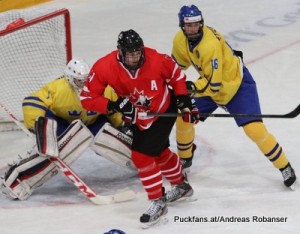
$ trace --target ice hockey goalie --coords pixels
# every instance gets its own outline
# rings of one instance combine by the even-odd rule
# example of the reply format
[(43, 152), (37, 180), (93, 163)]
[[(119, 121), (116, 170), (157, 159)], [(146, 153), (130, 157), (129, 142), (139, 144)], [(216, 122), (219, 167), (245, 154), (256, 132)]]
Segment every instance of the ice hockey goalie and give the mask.
[[(117, 164), (135, 172), (135, 168), (131, 161), (130, 149), (132, 138), (128, 135), (111, 126), (112, 125), (106, 122), (94, 138), (94, 136), (87, 127), (79, 120), (74, 120), (69, 126), (57, 139), (58, 152), (58, 156), (62, 159), (69, 165), (73, 162), (90, 146), (96, 153)], [(58, 173), (56, 167), (47, 157), (40, 155), (41, 149), (35, 145), (27, 154), (26, 158), (21, 158), (17, 161), (12, 163), (1, 179), (1, 190), (9, 199), (16, 200), (26, 200), (32, 194), (34, 190), (42, 185)], [(45, 154), (49, 156), (50, 152)]]

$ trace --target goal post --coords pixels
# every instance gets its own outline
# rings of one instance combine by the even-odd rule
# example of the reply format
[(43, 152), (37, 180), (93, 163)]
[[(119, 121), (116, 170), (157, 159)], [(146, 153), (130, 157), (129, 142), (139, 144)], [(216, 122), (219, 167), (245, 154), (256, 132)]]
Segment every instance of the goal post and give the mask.
[[(31, 93), (36, 91), (52, 80), (63, 76), (65, 67), (72, 57), (71, 35), (70, 14), (67, 9), (55, 9), (29, 8), (22, 10), (14, 10), (0, 13), (0, 102), (13, 112), (20, 121), (23, 121), (22, 104), (23, 99)], [(9, 120), (4, 113), (0, 112), (0, 124)]]

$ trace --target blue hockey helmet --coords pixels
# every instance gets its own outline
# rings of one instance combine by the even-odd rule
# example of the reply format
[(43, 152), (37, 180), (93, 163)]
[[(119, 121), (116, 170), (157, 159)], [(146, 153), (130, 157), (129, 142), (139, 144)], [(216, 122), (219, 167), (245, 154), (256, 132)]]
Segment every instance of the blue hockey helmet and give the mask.
[(127, 234), (123, 231), (118, 229), (113, 229), (109, 231), (104, 233), (105, 234)]
[(185, 23), (188, 23), (201, 22), (203, 25), (204, 21), (201, 11), (200, 11), (197, 6), (193, 5), (190, 6), (185, 6), (181, 7), (181, 8), (178, 14), (179, 20), (179, 26), (182, 27), (183, 27)]
[[(190, 5), (192, 6), (182, 6), (178, 14), (179, 21), (179, 25), (187, 38), (190, 42), (195, 42), (200, 41), (203, 35), (203, 28), (204, 20), (201, 11), (194, 5)], [(197, 22), (201, 23), (200, 24), (198, 31), (193, 33), (192, 34), (187, 32), (185, 29), (185, 25), (192, 24), (190, 23), (195, 23)]]

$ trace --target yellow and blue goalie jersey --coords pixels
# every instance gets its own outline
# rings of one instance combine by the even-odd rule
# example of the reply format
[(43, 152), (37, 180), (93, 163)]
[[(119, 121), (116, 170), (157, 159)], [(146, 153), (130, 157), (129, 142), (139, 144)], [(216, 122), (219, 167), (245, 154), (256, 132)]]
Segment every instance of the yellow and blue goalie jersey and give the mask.
[[(94, 123), (99, 115), (99, 113), (94, 112), (85, 110), (82, 106), (78, 95), (66, 79), (63, 77), (50, 82), (42, 88), (36, 92), (31, 94), (23, 100), (23, 104), (22, 106), (25, 126), (29, 129), (34, 128), (35, 121), (37, 117), (41, 116), (45, 116), (47, 111), (49, 111), (56, 116), (62, 118), (70, 123), (76, 119), (80, 119), (84, 124), (89, 125)], [(117, 113), (113, 115), (108, 117), (110, 122), (116, 127), (120, 126), (122, 122), (121, 114)], [(114, 101), (118, 98), (116, 94), (112, 88), (108, 86), (105, 91), (104, 96)]]
[(198, 90), (203, 90), (203, 92), (194, 96), (196, 97), (209, 96), (217, 103), (221, 105), (226, 105), (236, 93), (242, 81), (242, 65), (240, 59), (234, 55), (232, 50), (221, 34), (212, 28), (204, 25), (203, 30), (203, 36), (200, 42), (192, 47), (190, 47), (187, 39), (182, 30), (181, 30), (174, 36), (173, 45), (172, 56), (183, 70), (187, 69), (192, 65), (200, 75), (200, 78), (195, 83)]

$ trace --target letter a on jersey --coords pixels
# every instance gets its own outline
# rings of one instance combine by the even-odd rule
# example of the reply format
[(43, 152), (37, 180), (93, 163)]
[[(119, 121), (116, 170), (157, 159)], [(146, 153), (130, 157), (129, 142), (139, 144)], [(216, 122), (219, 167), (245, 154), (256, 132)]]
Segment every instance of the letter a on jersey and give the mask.
[(155, 80), (151, 80), (151, 90), (158, 90), (158, 88)]

